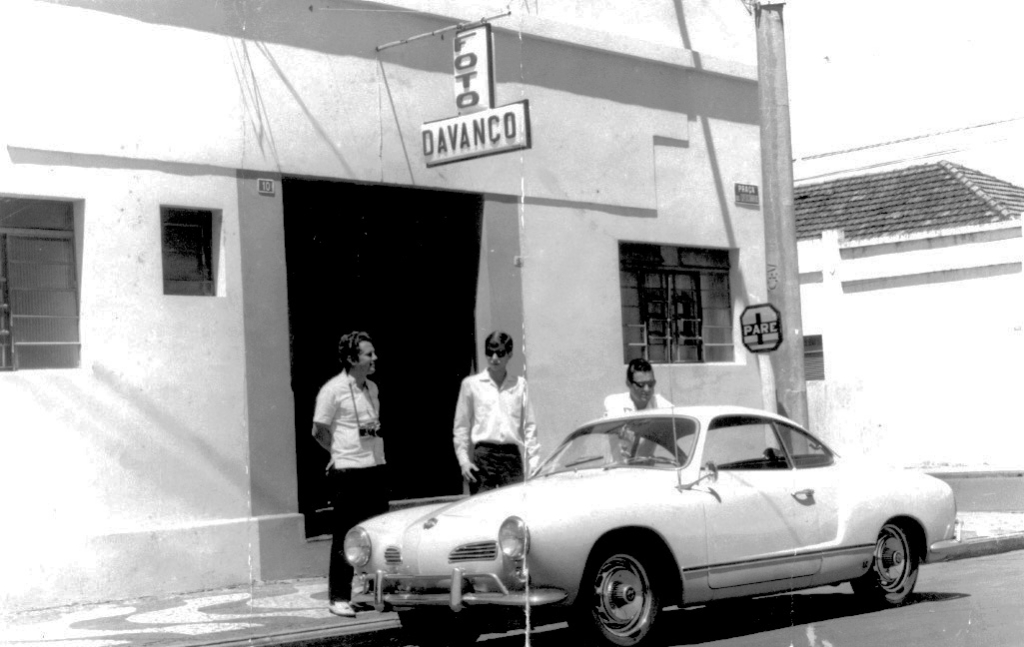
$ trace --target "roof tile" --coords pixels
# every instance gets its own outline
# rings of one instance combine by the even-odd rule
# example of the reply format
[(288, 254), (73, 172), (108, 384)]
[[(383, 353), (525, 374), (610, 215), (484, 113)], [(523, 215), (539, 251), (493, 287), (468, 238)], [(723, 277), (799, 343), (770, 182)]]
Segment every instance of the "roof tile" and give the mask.
[(816, 237), (824, 230), (841, 229), (847, 239), (874, 237), (1005, 221), (1020, 218), (1024, 208), (1024, 188), (960, 165), (941, 161), (887, 172), (842, 178), (830, 181), (796, 186), (794, 190), (797, 237), (801, 239)]

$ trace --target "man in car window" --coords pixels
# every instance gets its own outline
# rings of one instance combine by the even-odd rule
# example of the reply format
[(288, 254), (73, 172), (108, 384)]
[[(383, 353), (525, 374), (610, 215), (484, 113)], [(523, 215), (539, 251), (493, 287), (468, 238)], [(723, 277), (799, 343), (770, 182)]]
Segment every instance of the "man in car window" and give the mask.
[(630, 361), (627, 367), (626, 376), (627, 392), (614, 394), (607, 396), (604, 401), (605, 416), (611, 416), (629, 412), (672, 407), (672, 403), (655, 392), (656, 381), (652, 365), (646, 359), (638, 358)]
[(530, 405), (526, 380), (522, 377), (509, 375), (507, 367), (513, 348), (513, 341), (507, 333), (494, 331), (486, 339), (484, 348), (488, 367), (478, 374), (467, 377), (462, 382), (456, 408), (453, 435), (454, 448), (464, 479), (468, 482), (472, 494), (525, 480), (523, 462), (528, 463), (528, 469), (531, 474), (539, 465), (539, 445), (533, 413)]

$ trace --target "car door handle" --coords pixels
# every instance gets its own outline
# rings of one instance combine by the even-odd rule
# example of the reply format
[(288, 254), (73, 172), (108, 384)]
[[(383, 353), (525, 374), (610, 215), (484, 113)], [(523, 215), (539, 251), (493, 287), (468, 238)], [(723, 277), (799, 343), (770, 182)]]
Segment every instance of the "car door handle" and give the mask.
[(814, 490), (810, 488), (800, 490), (791, 494), (791, 496), (799, 502), (805, 504), (809, 504), (814, 503)]

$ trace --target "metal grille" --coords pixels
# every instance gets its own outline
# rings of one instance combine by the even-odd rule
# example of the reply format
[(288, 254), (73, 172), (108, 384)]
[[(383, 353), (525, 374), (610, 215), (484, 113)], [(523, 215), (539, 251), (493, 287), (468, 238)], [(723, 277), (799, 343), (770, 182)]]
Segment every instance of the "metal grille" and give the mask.
[(497, 555), (497, 544), (493, 541), (486, 541), (462, 545), (453, 550), (449, 556), (449, 563), (453, 563), (471, 561), (492, 561), (496, 559)]
[(73, 234), (73, 205), (69, 202), (21, 198), (0, 198), (0, 370), (59, 368), (79, 367), (80, 351), (77, 275)]
[(733, 362), (734, 356), (728, 252), (724, 250), (704, 250), (633, 243), (620, 243), (620, 274), (625, 360), (641, 357), (655, 363), (684, 363)]
[(385, 563), (390, 564), (400, 564), (402, 561), (401, 551), (398, 547), (390, 546), (385, 549), (384, 554)]

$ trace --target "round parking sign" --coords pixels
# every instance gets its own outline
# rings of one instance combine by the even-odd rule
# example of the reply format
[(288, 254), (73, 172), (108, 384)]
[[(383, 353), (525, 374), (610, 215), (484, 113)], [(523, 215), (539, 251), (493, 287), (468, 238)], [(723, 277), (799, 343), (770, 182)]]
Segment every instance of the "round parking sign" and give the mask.
[(740, 319), (743, 343), (750, 352), (768, 352), (777, 349), (782, 341), (781, 318), (779, 311), (770, 304), (751, 305), (743, 310)]

